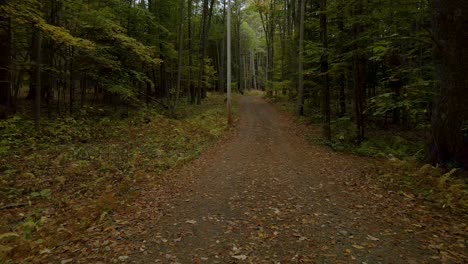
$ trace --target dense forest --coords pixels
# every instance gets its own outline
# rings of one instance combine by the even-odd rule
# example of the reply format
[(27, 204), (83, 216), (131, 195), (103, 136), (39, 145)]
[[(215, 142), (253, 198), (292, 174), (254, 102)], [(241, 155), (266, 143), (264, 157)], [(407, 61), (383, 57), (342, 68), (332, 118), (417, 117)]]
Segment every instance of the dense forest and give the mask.
[[(300, 132), (310, 144), (321, 146), (315, 169), (303, 167), (305, 171), (324, 171), (320, 163), (338, 175), (345, 174), (341, 169), (365, 164), (338, 153), (330, 159), (328, 150), (343, 151), (384, 160), (413, 162), (411, 166), (401, 162), (390, 174), (383, 166), (377, 166), (377, 174), (390, 175), (388, 182), (403, 182), (405, 188), (417, 181), (415, 197), (399, 190), (406, 202), (416, 197), (433, 201), (442, 207), (467, 212), (466, 173), (468, 162), (468, 1), (460, 0), (96, 0), (0, 0), (0, 212), (9, 213), (0, 218), (0, 263), (7, 256), (19, 262), (40, 259), (26, 255), (30, 250), (50, 262), (53, 250), (64, 246), (56, 243), (70, 241), (53, 232), (59, 227), (73, 235), (116, 223), (120, 206), (143, 194), (141, 190), (154, 186), (169, 188), (179, 184), (166, 184), (157, 177), (196, 158), (218, 138), (232, 136), (236, 146), (214, 156), (227, 158), (216, 163), (223, 175), (240, 174), (229, 171), (223, 163), (239, 158), (235, 151), (241, 149), (253, 161), (260, 159), (247, 174), (262, 170), (275, 176), (271, 188), (281, 181), (283, 176), (310, 162), (300, 145), (285, 146), (285, 155), (275, 153), (275, 147), (294, 141), (284, 132), (284, 139), (273, 133), (283, 121), (276, 116), (291, 114), (298, 126), (305, 125)], [(235, 244), (230, 258), (242, 261), (248, 259)], [(466, 260), (466, 256), (451, 247), (453, 260)], [(345, 186), (374, 186), (361, 179), (356, 184), (343, 180)], [(289, 154), (299, 159), (288, 169), (281, 168), (289, 159)], [(285, 172), (279, 176), (263, 166), (267, 164)], [(458, 226), (452, 233), (460, 236), (467, 228)], [(292, 236), (302, 242), (309, 238), (295, 232)], [(283, 113), (274, 115), (269, 105), (273, 105)], [(381, 259), (362, 259), (361, 263), (375, 263)], [(393, 192), (383, 192), (371, 197), (391, 196)], [(243, 139), (230, 135), (238, 128)], [(185, 224), (195, 225), (199, 220), (187, 219)], [(112, 260), (127, 261), (123, 253)], [(291, 176), (293, 181), (301, 175), (302, 170)], [(375, 242), (379, 239), (371, 235), (365, 239)], [(65, 251), (76, 253), (70, 243)], [(263, 192), (274, 196), (280, 190)], [(247, 122), (256, 122), (258, 126), (248, 127)], [(360, 250), (364, 246), (353, 244), (352, 248)], [(283, 231), (272, 230), (275, 238)], [(233, 164), (240, 172), (245, 167)], [(243, 142), (260, 147), (243, 146)], [(257, 153), (266, 147), (271, 151)], [(256, 175), (249, 178), (254, 185)], [(156, 215), (149, 213), (144, 217), (151, 218)], [(328, 195), (316, 199), (328, 200)], [(352, 256), (345, 248), (345, 256)], [(265, 186), (256, 186), (253, 192)]]
[[(434, 163), (466, 165), (467, 117), (465, 66), (466, 52), (463, 47), (467, 40), (466, 21), (456, 10), (466, 8), (461, 1), (295, 1), (256, 0), (232, 2), (233, 87), (239, 92), (252, 89), (264, 90), (271, 97), (285, 97), (296, 102), (296, 113), (323, 120), (325, 138), (336, 142), (358, 144), (366, 140), (369, 128), (425, 131), (425, 143), (424, 158)], [(156, 104), (174, 116), (180, 100), (199, 105), (210, 91), (226, 91), (226, 1), (175, 1), (170, 0), (148, 1), (26, 1), (2, 1), (1, 112), (2, 118), (24, 111), (33, 113), (38, 128), (42, 112), (50, 118), (66, 113), (73, 114), (87, 105), (104, 104), (122, 107)]]

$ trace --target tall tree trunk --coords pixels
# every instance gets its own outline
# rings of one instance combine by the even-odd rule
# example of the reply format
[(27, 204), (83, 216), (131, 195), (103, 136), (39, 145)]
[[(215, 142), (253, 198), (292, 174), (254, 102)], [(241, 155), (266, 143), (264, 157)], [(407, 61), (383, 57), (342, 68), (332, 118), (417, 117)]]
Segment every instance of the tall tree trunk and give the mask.
[(183, 54), (183, 40), (184, 40), (183, 36), (184, 8), (184, 4), (185, 0), (180, 0), (179, 13), (180, 20), (179, 23), (179, 31), (178, 38), (179, 42), (178, 53), (177, 77), (176, 90), (175, 96), (172, 108), (172, 114), (174, 115), (179, 100), (181, 87), (182, 72)]
[(256, 70), (255, 59), (254, 51), (252, 49), (250, 55), (250, 60), (252, 75), (252, 81), (253, 89), (256, 90), (257, 90)]
[[(362, 45), (359, 41), (359, 37), (363, 30), (362, 25), (360, 21), (354, 23), (353, 28), (353, 35), (355, 43), (354, 46), (353, 59), (355, 94), (354, 92), (356, 122), (357, 134), (357, 143), (361, 143), (365, 136), (365, 123), (364, 119), (365, 101), (366, 77), (366, 60), (363, 53), (364, 53)], [(355, 8), (355, 15), (362, 15), (362, 0), (359, 1)]]
[(303, 45), (304, 39), (304, 28), (305, 6), (305, 1), (307, 0), (299, 0), (301, 1), (300, 6), (300, 14), (299, 37), (299, 42), (298, 71), (298, 93), (296, 105), (296, 114), (300, 116), (304, 114), (303, 108), (304, 100), (304, 91), (303, 78), (304, 80), (303, 71), (303, 57), (304, 49)]
[(236, 19), (237, 36), (236, 40), (237, 60), (237, 89), (239, 93), (242, 93), (242, 80), (243, 80), (241, 72), (242, 68), (241, 54), (241, 50), (240, 37), (241, 39), (240, 32), (241, 23), (240, 12), (240, 8), (238, 7)]
[(42, 59), (41, 61), (42, 51), (42, 35), (40, 30), (36, 29), (33, 39), (34, 39), (34, 52), (33, 56), (34, 62), (34, 80), (35, 86), (34, 115), (35, 127), (37, 133), (40, 129), (41, 105), (41, 76), (42, 72), (41, 67)]
[(204, 60), (207, 54), (208, 46), (208, 42), (209, 26), (210, 28), (212, 9), (213, 11), (214, 0), (211, 0), (209, 4), (208, 0), (203, 0), (203, 5), (202, 22), (201, 27), (200, 48), (199, 75), (198, 80), (196, 102), (197, 104), (201, 104), (202, 95), (204, 88), (204, 83), (205, 73), (204, 69), (205, 65)]
[(468, 42), (468, 33), (467, 29), (468, 21), (468, 2), (463, 0), (434, 0), (433, 13), (433, 26), (434, 38), (437, 43), (435, 54), (436, 66), (436, 97), (432, 120), (432, 137), (434, 146), (432, 152), (432, 162), (445, 164), (444, 163), (456, 161), (458, 154), (463, 150), (463, 135), (462, 128), (463, 122), (468, 120), (468, 97), (466, 96), (468, 89), (468, 80), (465, 75), (468, 71), (468, 50), (466, 46)]
[(188, 64), (189, 69), (188, 78), (189, 94), (190, 102), (191, 104), (195, 104), (196, 97), (195, 88), (193, 85), (192, 78), (193, 57), (192, 54), (193, 51), (192, 46), (192, 0), (188, 0), (187, 3), (188, 8), (187, 9), (187, 18), (188, 42), (188, 46), (189, 66)]
[(73, 114), (74, 110), (75, 90), (74, 70), (74, 49), (72, 46), (70, 49), (69, 68), (69, 110), (70, 114)]
[(328, 72), (329, 68), (328, 61), (328, 44), (327, 21), (326, 8), (327, 0), (320, 0), (320, 23), (322, 42), (323, 49), (323, 53), (321, 57), (321, 72), (323, 76), (324, 81), (323, 86), (323, 114), (324, 118), (323, 131), (325, 138), (330, 141), (331, 139), (331, 124), (330, 97), (329, 76)]
[[(344, 117), (346, 113), (346, 101), (345, 82), (346, 80), (345, 75), (345, 71), (341, 70), (338, 77), (339, 89), (339, 104), (340, 108), (339, 111), (339, 115), (340, 117)], [(344, 31), (344, 23), (343, 12), (344, 12), (341, 8), (338, 15), (337, 21), (339, 32), (339, 40), (337, 44), (337, 48), (339, 53), (340, 53), (340, 60), (343, 60), (343, 56), (344, 50), (343, 45), (345, 32)], [(343, 0), (340, 3), (339, 7), (343, 7)]]
[[(287, 42), (286, 34), (286, 30), (287, 22), (286, 24), (287, 18), (287, 2), (286, 0), (283, 6), (283, 14), (281, 23), (279, 23), (280, 32), (281, 46), (281, 80), (282, 82), (286, 80), (286, 40)], [(281, 92), (284, 96), (286, 93), (286, 88), (283, 84), (281, 89), (283, 90)]]
[(227, 52), (226, 56), (227, 62), (227, 81), (226, 85), (227, 91), (227, 122), (229, 126), (232, 125), (233, 121), (232, 114), (231, 82), (231, 5), (230, 0), (226, 0), (228, 1), (227, 6), (227, 18), (226, 16), (227, 22), (226, 29), (227, 37), (226, 35)]
[(225, 74), (225, 70), (226, 64), (225, 66), (226, 46), (225, 48), (226, 42), (226, 30), (225, 32), (226, 24), (226, 20), (225, 22), (226, 16), (226, 0), (223, 0), (223, 8), (222, 23), (223, 33), (222, 42), (220, 46), (220, 60), (219, 65), (220, 63), (219, 72), (219, 83), (218, 92), (223, 93), (225, 92), (225, 78), (226, 78)]
[(251, 87), (249, 83), (248, 84), (249, 76), (248, 78), (249, 73), (247, 61), (247, 55), (245, 56), (244, 57), (242, 61), (244, 62), (244, 90), (250, 89), (248, 90), (252, 89), (252, 85)]
[(12, 85), (11, 74), (11, 19), (6, 17), (0, 16), (0, 78), (0, 119), (6, 117), (11, 110), (11, 89)]
[[(272, 96), (273, 90), (269, 82), (273, 81), (274, 57), (274, 38), (275, 28), (276, 22), (274, 12), (269, 13), (259, 12), (260, 17), (262, 22), (262, 26), (265, 34), (266, 42), (266, 54), (265, 77), (265, 89), (268, 96)], [(276, 0), (270, 0), (269, 5), (269, 10), (274, 10), (276, 7)]]

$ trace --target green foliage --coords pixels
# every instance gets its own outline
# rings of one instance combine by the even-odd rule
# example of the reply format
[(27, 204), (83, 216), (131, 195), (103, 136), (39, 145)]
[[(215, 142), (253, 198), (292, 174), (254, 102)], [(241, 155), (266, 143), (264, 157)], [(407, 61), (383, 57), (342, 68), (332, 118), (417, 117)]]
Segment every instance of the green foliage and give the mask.
[(339, 142), (346, 143), (352, 142), (356, 137), (357, 135), (355, 130), (355, 126), (350, 117), (343, 117), (332, 121), (331, 126), (334, 136), (333, 138)]
[(396, 159), (382, 164), (376, 169), (380, 172), (380, 178), (383, 184), (390, 188), (395, 188), (402, 192), (406, 192), (413, 193), (414, 196), (433, 203), (439, 207), (448, 209), (457, 212), (468, 213), (468, 184), (462, 172), (455, 169), (448, 171), (426, 164), (422, 166), (416, 163), (408, 161), (403, 161)]
[(328, 143), (334, 150), (350, 152), (358, 155), (383, 158), (396, 157), (400, 159), (414, 159), (419, 160), (423, 158), (424, 152), (424, 143), (419, 137), (419, 140), (407, 139), (398, 134), (386, 133), (378, 130), (370, 133), (368, 138), (360, 144), (357, 144), (356, 140), (357, 134), (355, 125), (350, 118), (344, 117), (332, 121), (332, 132), (333, 130), (332, 142)]
[(388, 136), (377, 139), (371, 139), (364, 142), (358, 147), (353, 150), (354, 153), (365, 156), (384, 157), (412, 158), (418, 159), (422, 157), (419, 155), (423, 152), (424, 146), (422, 142), (411, 142), (399, 136)]
[(30, 195), (31, 198), (49, 198), (51, 195), (51, 190), (49, 189), (46, 189), (42, 190), (38, 192), (32, 192)]
[(48, 24), (43, 17), (43, 13), (41, 12), (42, 6), (41, 2), (37, 0), (23, 0), (21, 1), (10, 1), (5, 4), (0, 6), (0, 12), (13, 19), (19, 24), (23, 26), (29, 26), (31, 25), (37, 29), (42, 31), (46, 35), (58, 43), (84, 50), (92, 50), (95, 48), (95, 44), (91, 41), (81, 38), (73, 36), (67, 29)]
[(14, 116), (8, 119), (0, 120), (0, 130), (2, 135), (0, 139), (0, 156), (3, 155), (8, 154), (10, 150), (15, 149), (26, 144), (30, 143), (30, 140), (21, 140), (22, 138), (26, 138), (33, 126), (32, 122), (28, 120), (24, 120), (21, 116)]
[[(129, 109), (127, 118), (121, 118), (121, 112), (106, 108), (85, 107), (73, 117), (55, 118), (42, 123), (42, 129), (35, 134), (30, 133), (34, 126), (20, 117), (15, 117), (1, 121), (1, 129), (0, 138), (1, 146), (8, 145), (10, 150), (0, 155), (0, 172), (2, 184), (0, 188), (0, 204), (35, 204), (20, 208), (25, 216), (23, 222), (10, 221), (9, 227), (21, 236), (24, 243), (34, 244), (32, 248), (38, 248), (37, 243), (43, 241), (51, 248), (62, 240), (53, 238), (65, 232), (81, 232), (98, 222), (103, 225), (113, 219), (113, 214), (123, 202), (133, 198), (139, 188), (161, 184), (161, 172), (179, 166), (196, 157), (227, 130), (224, 96), (216, 94), (210, 94), (203, 105), (199, 106), (181, 103), (176, 119), (171, 119), (161, 115), (160, 110), (152, 107)], [(45, 208), (61, 208), (58, 215), (55, 210), (39, 210), (43, 204)], [(11, 241), (6, 245), (17, 246), (17, 241)], [(15, 139), (15, 145), (6, 139), (11, 137)], [(2, 215), (2, 220), (8, 217)]]

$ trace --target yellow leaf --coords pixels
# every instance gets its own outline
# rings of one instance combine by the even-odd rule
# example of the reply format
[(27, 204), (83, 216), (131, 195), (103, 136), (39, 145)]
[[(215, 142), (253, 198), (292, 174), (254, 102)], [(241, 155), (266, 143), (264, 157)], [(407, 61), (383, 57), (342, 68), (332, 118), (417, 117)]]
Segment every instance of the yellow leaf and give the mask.
[(352, 245), (353, 247), (357, 249), (362, 249), (360, 250), (364, 249), (364, 247), (359, 245)]

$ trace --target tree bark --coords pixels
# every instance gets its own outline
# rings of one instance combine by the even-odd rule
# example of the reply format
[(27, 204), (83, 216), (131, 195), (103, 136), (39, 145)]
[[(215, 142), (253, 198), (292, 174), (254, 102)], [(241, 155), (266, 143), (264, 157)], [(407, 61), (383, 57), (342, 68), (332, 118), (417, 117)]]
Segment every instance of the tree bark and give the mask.
[(178, 38), (179, 42), (178, 53), (177, 77), (176, 90), (172, 108), (172, 114), (174, 115), (179, 100), (181, 87), (182, 72), (183, 66), (182, 68), (183, 58), (183, 43), (184, 41), (183, 36), (184, 8), (184, 4), (185, 0), (180, 0), (179, 13), (180, 20), (179, 23), (179, 31)]
[(432, 162), (445, 164), (457, 161), (457, 156), (463, 149), (463, 136), (462, 126), (464, 121), (466, 122), (468, 118), (468, 98), (466, 93), (468, 92), (468, 80), (465, 75), (468, 71), (468, 50), (466, 46), (468, 42), (468, 32), (466, 28), (468, 24), (468, 2), (463, 0), (434, 0), (433, 5), (433, 29), (434, 39), (437, 45), (435, 52), (436, 78), (436, 98), (432, 118), (432, 135), (433, 145), (431, 153)]
[(187, 16), (188, 42), (188, 46), (189, 66), (188, 64), (189, 70), (188, 76), (189, 96), (189, 100), (191, 104), (195, 104), (196, 96), (195, 89), (193, 85), (192, 78), (193, 57), (192, 54), (193, 51), (192, 46), (192, 0), (188, 0), (187, 3)]
[(241, 18), (240, 7), (238, 3), (236, 6), (236, 12), (234, 28), (235, 28), (237, 37), (236, 40), (236, 50), (235, 48), (236, 54), (236, 66), (237, 86), (237, 90), (240, 94), (242, 91), (242, 84), (243, 80), (241, 72), (242, 72), (241, 50), (241, 46), (240, 39), (241, 38), (240, 34), (241, 34), (240, 30), (242, 20)]
[(5, 118), (10, 111), (12, 107), (11, 103), (11, 89), (12, 85), (11, 81), (11, 19), (6, 17), (0, 16), (0, 80), (0, 119)]
[(42, 36), (41, 31), (36, 29), (36, 31), (34, 34), (34, 52), (33, 56), (34, 62), (34, 80), (35, 86), (34, 115), (35, 127), (37, 133), (40, 129), (41, 107), (41, 77), (42, 71), (41, 67), (42, 59)]
[[(353, 59), (354, 81), (354, 95), (355, 111), (357, 135), (356, 141), (359, 145), (364, 139), (365, 135), (365, 123), (364, 119), (365, 101), (365, 97), (364, 97), (366, 86), (366, 60), (363, 53), (363, 48), (361, 43), (359, 43), (359, 37), (363, 30), (362, 24), (359, 21), (354, 23), (353, 28), (354, 46)], [(354, 14), (358, 15), (362, 14), (362, 0), (360, 0), (356, 5)]]
[[(339, 89), (339, 116), (343, 118), (346, 114), (346, 94), (345, 87), (346, 81), (345, 74), (345, 70), (341, 70), (338, 77)], [(340, 60), (343, 60), (344, 46), (343, 44), (344, 40), (344, 23), (343, 12), (344, 12), (341, 8), (338, 15), (337, 21), (339, 32), (339, 40), (337, 44), (337, 49), (340, 54)], [(344, 5), (343, 1), (340, 1), (340, 3), (339, 7), (342, 8)]]
[(298, 68), (298, 93), (296, 107), (296, 114), (300, 116), (304, 114), (303, 108), (304, 100), (303, 70), (303, 57), (304, 49), (303, 45), (304, 39), (304, 28), (305, 6), (305, 1), (307, 0), (300, 0), (300, 12), (299, 35), (299, 45)]
[(201, 30), (200, 41), (199, 68), (199, 72), (197, 89), (196, 94), (196, 103), (201, 104), (202, 95), (204, 88), (204, 84), (203, 82), (205, 77), (205, 73), (204, 69), (205, 65), (204, 60), (206, 56), (208, 48), (208, 42), (209, 26), (210, 28), (212, 9), (213, 11), (214, 0), (208, 1), (210, 0), (203, 0), (203, 8), (202, 19)]
[[(217, 89), (219, 93), (224, 93), (225, 91), (225, 79), (226, 77), (225, 72), (226, 62), (225, 64), (226, 49), (225, 44), (226, 46), (226, 31), (223, 31), (223, 36), (221, 42), (222, 40), (220, 51), (220, 60), (219, 65), (220, 63), (219, 72), (219, 85), (218, 89)], [(226, 27), (226, 0), (223, 0), (223, 5), (222, 26), (224, 30)]]
[(228, 126), (231, 126), (233, 122), (232, 114), (232, 110), (231, 79), (231, 7), (230, 0), (226, 0), (228, 1), (227, 6), (227, 15), (226, 19), (227, 19), (226, 31), (227, 35), (226, 37), (227, 41), (226, 40), (227, 49), (226, 47), (227, 52), (226, 56), (227, 64), (227, 74), (226, 78), (227, 82), (226, 84), (227, 92), (227, 120)]
[(252, 75), (252, 86), (254, 90), (257, 90), (256, 70), (255, 61), (255, 57), (254, 52), (252, 49), (250, 55), (250, 60)]
[(330, 99), (330, 95), (329, 76), (328, 72), (329, 68), (328, 59), (328, 40), (327, 23), (326, 8), (327, 0), (320, 0), (320, 23), (322, 42), (323, 49), (323, 53), (321, 57), (321, 72), (323, 76), (324, 81), (323, 88), (323, 113), (324, 117), (323, 132), (326, 139), (330, 141), (332, 137), (331, 136), (331, 120)]

